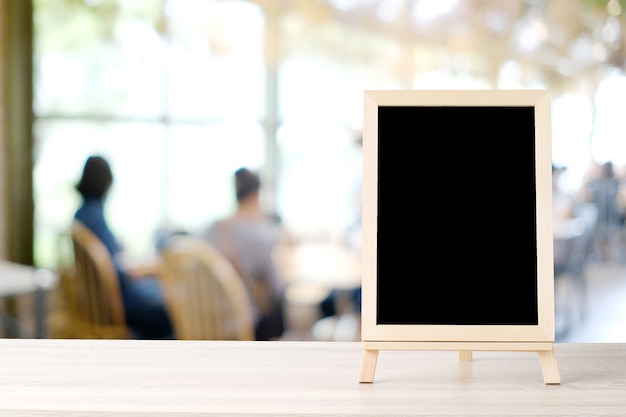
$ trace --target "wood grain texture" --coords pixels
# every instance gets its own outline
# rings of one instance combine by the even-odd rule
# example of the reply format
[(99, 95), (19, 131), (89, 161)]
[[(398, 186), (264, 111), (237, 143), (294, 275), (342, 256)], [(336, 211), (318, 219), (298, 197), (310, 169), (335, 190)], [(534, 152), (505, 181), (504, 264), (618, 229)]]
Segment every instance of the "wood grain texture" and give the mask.
[(1, 339), (0, 344), (0, 417), (58, 416), (62, 417), (95, 416), (192, 416), (235, 415), (239, 416), (280, 415), (313, 416), (326, 415), (345, 416), (626, 416), (626, 344), (555, 344), (561, 377), (561, 385), (544, 385), (537, 352), (473, 352), (473, 361), (459, 362), (456, 351), (380, 351), (374, 384), (358, 383), (363, 347), (359, 342), (316, 342), (65, 340)]

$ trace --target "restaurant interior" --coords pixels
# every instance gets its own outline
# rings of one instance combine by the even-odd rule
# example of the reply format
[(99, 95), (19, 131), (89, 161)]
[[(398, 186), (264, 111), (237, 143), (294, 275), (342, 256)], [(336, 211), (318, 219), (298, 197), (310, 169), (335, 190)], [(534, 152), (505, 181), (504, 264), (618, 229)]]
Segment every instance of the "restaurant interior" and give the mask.
[[(551, 122), (555, 266), (555, 326), (557, 342), (626, 342), (626, 126), (622, 112), (626, 102), (626, 0), (0, 0), (0, 261), (0, 292), (0, 337), (82, 337), (72, 332), (61, 277), (69, 257), (65, 245), (80, 198), (75, 188), (87, 157), (102, 154), (109, 160), (116, 179), (107, 198), (106, 215), (130, 262), (155, 257), (161, 237), (173, 234), (201, 235), (210, 224), (236, 210), (232, 174), (242, 166), (255, 171), (261, 178), (260, 201), (264, 211), (279, 221), (287, 237), (271, 258), (285, 281), (285, 340), (359, 340), (360, 306), (351, 296), (360, 286), (363, 94), (365, 90), (548, 89), (551, 96)], [(415, 164), (434, 163), (447, 174), (450, 192), (467, 185), (443, 155), (416, 155)], [(35, 272), (37, 289), (12, 291), (12, 277), (23, 276), (24, 266)], [(506, 158), (495, 154), (493, 180), (506, 184), (508, 175)], [(337, 311), (326, 315), (320, 305), (331, 294), (336, 295)], [(419, 127), (402, 140), (430, 140)], [(438, 204), (419, 194), (419, 178), (415, 190), (420, 205)], [(427, 268), (413, 259), (412, 271)], [(605, 216), (610, 205), (618, 216)]]

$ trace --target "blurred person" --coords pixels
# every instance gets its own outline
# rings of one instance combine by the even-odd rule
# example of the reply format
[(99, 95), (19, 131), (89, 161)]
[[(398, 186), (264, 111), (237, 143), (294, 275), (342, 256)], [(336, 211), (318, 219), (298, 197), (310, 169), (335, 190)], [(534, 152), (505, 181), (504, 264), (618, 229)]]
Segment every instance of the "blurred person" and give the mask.
[(272, 251), (282, 240), (284, 235), (278, 218), (274, 215), (265, 213), (261, 207), (259, 196), (261, 185), (260, 177), (243, 166), (234, 172), (235, 186), (236, 210), (231, 216), (214, 222), (204, 231), (204, 238), (224, 254), (238, 271), (244, 280), (250, 295), (254, 317), (256, 340), (277, 340), (284, 334), (284, 285), (272, 257)]
[(104, 215), (104, 209), (105, 201), (113, 181), (113, 175), (108, 161), (98, 154), (87, 157), (80, 180), (76, 186), (77, 190), (82, 198), (81, 204), (75, 213), (74, 218), (81, 222), (97, 236), (102, 242), (111, 256), (119, 279), (127, 323), (137, 339), (168, 339), (173, 338), (173, 331), (170, 319), (165, 306), (159, 281), (157, 276), (159, 271), (159, 264), (140, 265), (135, 268), (130, 268), (125, 265), (123, 259), (123, 249), (118, 240), (109, 227)]
[(581, 224), (577, 219), (577, 214), (579, 203), (572, 193), (566, 192), (560, 185), (560, 181), (563, 174), (567, 168), (563, 167), (558, 167), (552, 164), (552, 195), (554, 250), (555, 277), (568, 269), (572, 254), (572, 238), (583, 232), (580, 230)]
[(566, 167), (558, 167), (552, 164), (552, 186), (553, 208), (553, 215), (555, 223), (558, 224), (569, 220), (575, 217), (577, 206), (577, 202), (573, 194), (565, 191), (560, 185), (561, 178), (567, 169)]
[(602, 261), (610, 261), (615, 260), (614, 254), (618, 251), (619, 239), (623, 221), (622, 213), (619, 204), (618, 198), (621, 186), (621, 181), (615, 176), (612, 161), (607, 161), (602, 165), (600, 174), (596, 177), (588, 181), (585, 185), (585, 193), (586, 199), (596, 207), (597, 217), (593, 233), (593, 241), (596, 253)]

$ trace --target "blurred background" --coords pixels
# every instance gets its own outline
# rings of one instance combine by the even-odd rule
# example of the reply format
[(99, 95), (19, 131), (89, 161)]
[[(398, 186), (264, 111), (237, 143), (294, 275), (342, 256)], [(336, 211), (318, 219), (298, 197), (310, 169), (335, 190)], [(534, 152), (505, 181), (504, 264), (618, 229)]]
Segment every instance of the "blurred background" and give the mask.
[[(198, 232), (233, 209), (232, 172), (245, 165), (262, 173), (262, 202), (296, 238), (319, 240), (359, 248), (362, 102), (365, 89), (549, 89), (552, 99), (552, 140), (556, 187), (574, 203), (560, 235), (554, 234), (560, 257), (555, 260), (558, 341), (626, 342), (626, 249), (623, 245), (623, 216), (616, 219), (615, 231), (601, 236), (594, 232), (604, 209), (589, 185), (609, 162), (619, 186), (614, 199), (622, 215), (626, 212), (621, 183), (626, 176), (626, 75), (626, 0), (29, 0), (0, 0), (4, 121), (2, 143), (4, 173), (0, 255), (12, 260), (55, 270), (59, 260), (59, 236), (66, 232), (80, 199), (74, 188), (86, 157), (95, 152), (109, 157), (116, 178), (107, 207), (110, 224), (132, 254), (151, 252), (160, 233), (171, 229)], [(416, 155), (416, 163), (435, 159), (445, 165), (446, 155)], [(506, 159), (493, 174), (506, 182)]]

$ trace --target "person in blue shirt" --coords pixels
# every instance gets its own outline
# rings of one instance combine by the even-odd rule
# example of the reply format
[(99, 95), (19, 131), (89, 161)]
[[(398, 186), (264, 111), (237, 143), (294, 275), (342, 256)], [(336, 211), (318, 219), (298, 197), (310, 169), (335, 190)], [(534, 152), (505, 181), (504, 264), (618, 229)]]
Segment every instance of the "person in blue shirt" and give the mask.
[(166, 308), (157, 274), (159, 269), (150, 270), (145, 268), (134, 270), (124, 267), (121, 256), (124, 250), (108, 225), (104, 215), (104, 205), (107, 194), (113, 182), (113, 176), (108, 160), (98, 155), (87, 157), (80, 180), (76, 186), (77, 190), (82, 198), (82, 203), (75, 213), (74, 218), (82, 223), (100, 239), (112, 257), (118, 276), (124, 305), (127, 324), (137, 339), (169, 339), (174, 338), (172, 324)]

